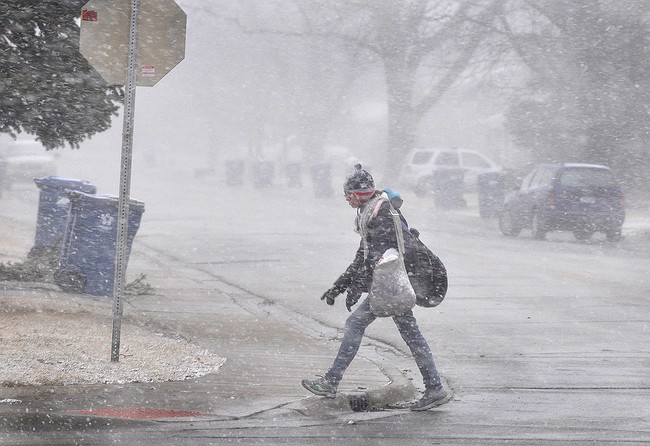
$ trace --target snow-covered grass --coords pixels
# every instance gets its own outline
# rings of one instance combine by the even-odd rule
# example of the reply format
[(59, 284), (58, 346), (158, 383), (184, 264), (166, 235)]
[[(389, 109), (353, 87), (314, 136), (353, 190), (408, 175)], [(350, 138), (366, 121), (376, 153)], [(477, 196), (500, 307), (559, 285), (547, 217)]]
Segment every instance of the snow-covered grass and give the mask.
[(216, 372), (224, 364), (225, 359), (185, 340), (172, 338), (156, 332), (129, 319), (124, 319), (121, 326), (120, 361), (111, 362), (112, 310), (108, 305), (95, 302), (81, 301), (75, 296), (57, 292), (25, 292), (4, 290), (0, 299), (0, 386), (26, 386), (173, 381), (189, 379)]

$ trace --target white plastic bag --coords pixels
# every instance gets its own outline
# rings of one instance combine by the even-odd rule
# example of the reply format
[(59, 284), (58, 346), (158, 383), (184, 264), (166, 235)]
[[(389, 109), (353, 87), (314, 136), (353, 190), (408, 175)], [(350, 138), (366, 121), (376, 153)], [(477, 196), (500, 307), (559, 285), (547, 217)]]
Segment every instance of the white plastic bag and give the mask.
[(403, 315), (415, 306), (416, 302), (416, 296), (405, 268), (403, 259), (398, 250), (391, 248), (384, 253), (374, 269), (372, 282), (369, 295), (370, 308), (373, 314), (380, 317), (395, 316)]

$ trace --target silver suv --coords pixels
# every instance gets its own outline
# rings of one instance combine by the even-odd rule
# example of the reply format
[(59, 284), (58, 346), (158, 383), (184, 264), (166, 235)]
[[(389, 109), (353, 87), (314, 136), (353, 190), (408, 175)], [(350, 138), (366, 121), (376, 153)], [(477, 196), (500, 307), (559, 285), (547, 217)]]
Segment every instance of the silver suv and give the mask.
[(436, 172), (449, 169), (462, 170), (464, 174), (464, 190), (475, 190), (477, 185), (477, 179), (480, 174), (491, 172), (499, 172), (503, 169), (493, 161), (478, 151), (462, 149), (415, 149), (408, 155), (400, 177), (400, 183), (405, 187), (412, 189), (418, 196), (422, 196), (433, 189), (434, 180)]

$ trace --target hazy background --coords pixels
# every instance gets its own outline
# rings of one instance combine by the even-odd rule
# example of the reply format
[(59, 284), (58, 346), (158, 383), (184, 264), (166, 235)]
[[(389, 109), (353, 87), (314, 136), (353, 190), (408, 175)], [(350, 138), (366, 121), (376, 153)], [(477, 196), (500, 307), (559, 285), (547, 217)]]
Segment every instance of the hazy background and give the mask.
[[(277, 56), (289, 60), (302, 57), (300, 53), (291, 53), (296, 44), (288, 38), (263, 35), (245, 35), (237, 26), (219, 17), (220, 11), (214, 2), (212, 15), (202, 14), (193, 0), (177, 1), (187, 14), (186, 58), (154, 87), (138, 87), (136, 93), (132, 195), (137, 196), (141, 182), (145, 181), (148, 173), (180, 178), (194, 178), (203, 174), (224, 176), (223, 161), (230, 158), (255, 159), (258, 155), (250, 153), (250, 135), (260, 130), (251, 117), (265, 102), (281, 103), (291, 84), (279, 85), (268, 72), (275, 65), (267, 59)], [(419, 144), (423, 146), (464, 147), (484, 152), (503, 164), (507, 164), (512, 155), (512, 144), (503, 126), (502, 99), (488, 91), (478, 94), (457, 88), (435, 107), (422, 125), (419, 134)], [(386, 108), (385, 83), (380, 65), (375, 67), (350, 84), (344, 102), (329, 128), (325, 145), (346, 147), (331, 150), (337, 162), (335, 177), (340, 178), (351, 164), (346, 162), (348, 153), (365, 164), (376, 168), (377, 174), (385, 159), (384, 150), (386, 143)], [(93, 181), (105, 193), (118, 193), (122, 116), (113, 119), (113, 128), (81, 144), (80, 150), (57, 149), (59, 175), (79, 177)], [(285, 123), (264, 122), (265, 132), (262, 157), (277, 159), (282, 151), (283, 135), (292, 133)], [(283, 183), (282, 171), (278, 169), (277, 183)], [(256, 83), (266, 83), (257, 91), (252, 91)], [(304, 169), (305, 185), (309, 185), (308, 171)], [(259, 98), (257, 93), (272, 97)]]
[[(203, 2), (180, 0), (179, 4), (187, 14), (186, 58), (154, 87), (137, 87), (133, 155), (132, 196), (136, 198), (150, 175), (167, 177), (169, 188), (176, 181), (196, 181), (205, 176), (225, 177), (224, 162), (230, 159), (241, 159), (248, 163), (258, 160), (269, 160), (276, 163), (275, 187), (285, 183), (283, 167), (287, 161), (302, 161), (304, 186), (309, 186), (309, 165), (320, 160), (332, 161), (335, 181), (357, 160), (369, 167), (384, 186), (397, 184), (395, 173), (386, 175), (388, 111), (385, 74), (382, 63), (370, 53), (354, 53), (354, 59), (350, 59), (348, 46), (338, 51), (318, 51), (317, 46), (291, 34), (296, 30), (294, 2)], [(506, 168), (525, 173), (535, 161), (533, 149), (516, 145), (506, 127), (505, 116), (512, 99), (521, 93), (530, 79), (530, 68), (517, 61), (511, 51), (495, 50), (499, 55), (481, 52), (418, 123), (413, 146), (460, 147), (482, 151)], [(58, 175), (91, 180), (104, 193), (118, 193), (122, 119), (119, 115), (110, 130), (82, 143), (80, 150), (57, 149)], [(636, 199), (647, 192), (647, 174), (636, 172), (634, 180), (625, 185), (629, 196)], [(647, 5), (632, 0), (619, 3), (622, 11), (634, 10), (647, 12)], [(647, 163), (644, 143), (636, 140), (635, 158)], [(561, 149), (567, 153), (566, 160), (571, 160), (577, 150), (568, 143)], [(519, 2), (509, 2), (512, 13)], [(400, 2), (380, 3), (375, 6), (382, 7)], [(575, 4), (588, 4), (588, 0), (576, 0)], [(250, 182), (249, 163), (246, 182)]]

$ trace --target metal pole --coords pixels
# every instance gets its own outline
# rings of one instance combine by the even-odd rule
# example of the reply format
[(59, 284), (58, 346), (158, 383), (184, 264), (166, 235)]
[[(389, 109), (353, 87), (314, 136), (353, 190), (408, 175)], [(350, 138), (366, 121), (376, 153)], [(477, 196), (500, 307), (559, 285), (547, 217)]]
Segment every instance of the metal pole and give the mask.
[(125, 92), (122, 147), (120, 181), (120, 185), (115, 262), (113, 321), (111, 362), (119, 362), (121, 322), (123, 313), (122, 300), (124, 292), (126, 269), (129, 210), (131, 169), (132, 159), (133, 133), (135, 98), (136, 87), (137, 33), (137, 24), (139, 0), (131, 0), (130, 29), (128, 51), (128, 68)]

